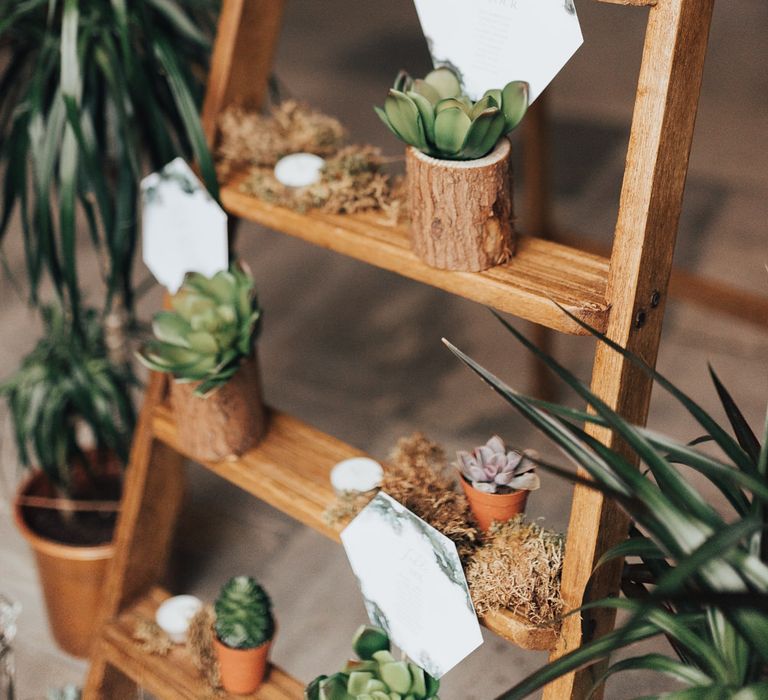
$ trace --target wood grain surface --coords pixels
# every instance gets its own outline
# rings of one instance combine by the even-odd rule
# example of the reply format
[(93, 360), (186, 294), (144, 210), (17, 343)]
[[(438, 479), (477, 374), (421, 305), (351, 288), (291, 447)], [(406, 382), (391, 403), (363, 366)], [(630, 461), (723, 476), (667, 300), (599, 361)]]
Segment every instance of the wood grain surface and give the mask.
[(384, 269), (551, 328), (567, 333), (584, 334), (583, 330), (558, 309), (558, 304), (594, 327), (603, 330), (607, 327), (609, 308), (605, 301), (608, 261), (603, 257), (560, 244), (532, 237), (519, 237), (515, 256), (507, 263), (479, 273), (438, 270), (421, 261), (410, 248), (410, 235), (407, 226), (392, 226), (381, 214), (334, 215), (313, 211), (304, 214), (272, 205), (240, 191), (241, 176), (233, 179), (221, 189), (222, 202), (229, 213)]

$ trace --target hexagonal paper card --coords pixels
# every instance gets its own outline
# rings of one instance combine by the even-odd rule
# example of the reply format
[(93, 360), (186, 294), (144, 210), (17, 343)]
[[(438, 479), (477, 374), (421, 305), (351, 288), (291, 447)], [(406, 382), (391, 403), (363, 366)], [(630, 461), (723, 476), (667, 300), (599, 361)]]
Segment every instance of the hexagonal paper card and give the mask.
[(174, 294), (181, 285), (185, 274), (192, 271), (210, 276), (228, 267), (227, 215), (210, 195), (185, 161), (178, 157), (158, 172), (153, 173), (142, 180), (143, 244), (143, 260), (158, 281)]
[(415, 0), (416, 8), (435, 66), (450, 66), (461, 76), (465, 91), (476, 100), (488, 89), (501, 88), (512, 80), (525, 80), (531, 85), (530, 100), (534, 101), (564, 66), (584, 41), (573, 0)]
[(393, 642), (414, 661), (438, 679), (483, 643), (481, 632), (459, 557), (454, 543), (382, 491), (371, 502), (341, 533), (341, 539), (353, 570), (357, 577), (371, 622), (387, 630)]

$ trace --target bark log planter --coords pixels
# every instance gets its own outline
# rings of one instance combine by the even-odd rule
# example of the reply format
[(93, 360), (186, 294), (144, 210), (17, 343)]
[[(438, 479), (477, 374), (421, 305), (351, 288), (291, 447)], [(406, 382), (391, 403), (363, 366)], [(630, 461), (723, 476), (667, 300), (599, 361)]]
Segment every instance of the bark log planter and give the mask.
[(422, 260), (433, 267), (450, 270), (481, 271), (507, 261), (514, 251), (513, 205), (511, 183), (511, 144), (507, 138), (502, 138), (490, 154), (480, 159), (467, 161), (455, 161), (432, 158), (410, 146), (406, 152), (407, 187), (413, 249)]
[(177, 426), (180, 444), (184, 445), (190, 456), (202, 461), (217, 461), (233, 456), (239, 456), (256, 445), (266, 432), (266, 413), (263, 402), (259, 366), (256, 351), (250, 357), (243, 361), (237, 373), (224, 384), (205, 397), (195, 396), (194, 391), (200, 382), (181, 382), (173, 380), (170, 387), (170, 399)]
[(64, 544), (38, 533), (31, 527), (25, 513), (29, 510), (20, 501), (19, 496), (50, 497), (54, 494), (43, 472), (34, 472), (21, 486), (13, 508), (16, 527), (34, 551), (52, 634), (57, 644), (67, 653), (82, 658), (87, 657), (97, 632), (98, 611), (101, 604), (107, 568), (114, 554), (113, 542), (90, 546)]

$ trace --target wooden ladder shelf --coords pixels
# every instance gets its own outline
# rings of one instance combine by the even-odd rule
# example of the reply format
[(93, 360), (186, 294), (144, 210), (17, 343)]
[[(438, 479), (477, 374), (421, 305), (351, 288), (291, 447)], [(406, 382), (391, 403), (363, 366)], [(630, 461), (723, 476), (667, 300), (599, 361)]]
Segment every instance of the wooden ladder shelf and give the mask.
[[(238, 174), (222, 185), (222, 200), (229, 213), (567, 334), (581, 330), (556, 307), (556, 302), (655, 366), (657, 355), (714, 0), (600, 0), (617, 4), (648, 6), (648, 22), (613, 250), (610, 259), (546, 240), (523, 237), (517, 254), (509, 263), (482, 273), (443, 272), (424, 265), (409, 249), (406, 229), (385, 224), (376, 214), (336, 216), (318, 213), (300, 214), (259, 201), (240, 192)], [(136, 431), (116, 535), (116, 552), (105, 592), (102, 633), (95, 646), (85, 690), (85, 699), (121, 700), (135, 697), (137, 684), (162, 699), (200, 699), (213, 694), (182, 649), (164, 657), (146, 654), (131, 636), (137, 619), (152, 619), (156, 606), (169, 594), (156, 586), (163, 576), (181, 501), (185, 447), (177, 438), (173, 416), (166, 400), (166, 378), (152, 375)], [(272, 411), (268, 436), (258, 447), (237, 460), (208, 463), (203, 466), (335, 541), (340, 533), (321, 516), (334, 497), (328, 476), (333, 463), (363, 453), (291, 416)], [(204, 128), (211, 144), (216, 142), (218, 115), (231, 104), (259, 107), (263, 99), (281, 23), (284, 0), (224, 0), (203, 113)], [(628, 521), (615, 505), (593, 490), (578, 486), (574, 489), (561, 591), (569, 609), (581, 605), (587, 580), (602, 552), (626, 536)], [(560, 630), (538, 628), (508, 612), (485, 616), (484, 625), (522, 648), (548, 650), (556, 657), (613, 628), (612, 612), (598, 610), (568, 617)], [(645, 423), (652, 387), (648, 377), (621, 357), (598, 344), (593, 371), (592, 390), (630, 421)], [(275, 667), (254, 697), (264, 700), (301, 699), (304, 686)], [(593, 683), (589, 671), (564, 677), (545, 688), (545, 700), (584, 698)], [(602, 567), (591, 583), (590, 596), (599, 597), (617, 591), (621, 564)], [(611, 448), (622, 449), (612, 433), (590, 425), (590, 432)]]

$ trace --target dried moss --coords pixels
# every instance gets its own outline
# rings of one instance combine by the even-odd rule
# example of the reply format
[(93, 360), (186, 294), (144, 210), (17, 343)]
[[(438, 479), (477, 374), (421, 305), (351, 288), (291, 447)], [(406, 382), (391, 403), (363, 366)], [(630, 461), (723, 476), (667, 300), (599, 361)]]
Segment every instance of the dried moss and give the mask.
[(272, 167), (251, 167), (248, 174), (240, 186), (241, 191), (275, 205), (303, 212), (314, 208), (330, 214), (352, 214), (369, 210), (383, 210), (387, 219), (397, 218), (399, 207), (397, 200), (393, 199), (392, 178), (383, 172), (380, 151), (374, 147), (352, 145), (344, 148), (329, 158), (318, 182), (310, 186), (298, 188), (288, 187), (276, 180)]
[(207, 681), (211, 688), (217, 690), (221, 688), (220, 673), (214, 647), (214, 630), (215, 614), (212, 605), (204, 605), (191, 619), (188, 629), (186, 646), (192, 657), (194, 665)]
[[(401, 193), (398, 181), (383, 171), (384, 161), (379, 150), (367, 145), (344, 145), (344, 129), (336, 119), (295, 101), (287, 101), (273, 108), (269, 115), (249, 112), (237, 107), (230, 108), (222, 116), (219, 123), (221, 138), (216, 154), (218, 175), (224, 180), (234, 171), (246, 171), (245, 179), (240, 184), (241, 191), (273, 204), (302, 212), (312, 209), (319, 209), (326, 213), (339, 214), (376, 210), (384, 212), (384, 223), (396, 223), (401, 214)], [(307, 151), (327, 158), (319, 183), (299, 188), (286, 187), (274, 177), (274, 165), (284, 155)]]
[(324, 157), (334, 155), (343, 145), (346, 131), (338, 120), (313, 109), (307, 105), (293, 100), (286, 100), (270, 110), (267, 115), (237, 107), (231, 107), (222, 114), (219, 121), (220, 139), (216, 153), (220, 174), (227, 175), (232, 169), (241, 169), (247, 166), (273, 166), (283, 156), (298, 152), (313, 153)]
[(564, 609), (560, 593), (561, 574), (564, 552), (564, 536), (526, 521), (523, 514), (506, 523), (494, 524), (483, 545), (475, 551), (465, 570), (473, 601), (479, 615), (497, 609), (508, 609), (538, 625), (551, 625), (558, 619)]
[(147, 653), (165, 656), (169, 653), (173, 646), (171, 640), (155, 621), (146, 619), (140, 619), (136, 624), (133, 633), (133, 639), (138, 642), (141, 650)]

